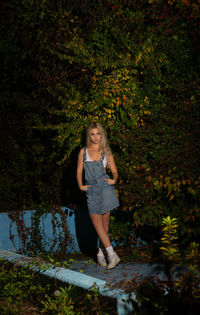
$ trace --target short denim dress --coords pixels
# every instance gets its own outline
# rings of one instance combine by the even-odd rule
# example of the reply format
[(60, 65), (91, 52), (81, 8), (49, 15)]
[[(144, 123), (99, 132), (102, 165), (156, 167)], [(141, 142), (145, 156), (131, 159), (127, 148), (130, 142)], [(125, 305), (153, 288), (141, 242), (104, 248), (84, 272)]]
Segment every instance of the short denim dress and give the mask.
[(83, 154), (84, 161), (85, 175), (86, 185), (92, 185), (86, 190), (87, 202), (89, 214), (104, 214), (110, 211), (119, 206), (119, 201), (117, 197), (115, 189), (113, 185), (109, 185), (107, 181), (103, 178), (110, 178), (104, 169), (103, 160), (105, 153), (102, 154), (102, 158), (97, 161), (86, 161), (86, 148), (84, 148), (84, 156)]

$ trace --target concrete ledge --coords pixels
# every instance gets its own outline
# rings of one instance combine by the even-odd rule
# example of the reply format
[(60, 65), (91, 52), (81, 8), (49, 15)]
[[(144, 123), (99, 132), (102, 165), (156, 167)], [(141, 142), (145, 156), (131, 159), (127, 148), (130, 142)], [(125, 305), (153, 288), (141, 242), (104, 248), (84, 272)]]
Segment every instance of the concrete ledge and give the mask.
[[(19, 265), (26, 266), (33, 270), (37, 270), (40, 273), (51, 278), (55, 278), (65, 283), (71, 284), (75, 286), (80, 287), (87, 290), (91, 290), (95, 286), (97, 286), (101, 295), (104, 296), (116, 299), (116, 303), (117, 309), (119, 315), (129, 315), (133, 310), (132, 305), (130, 302), (130, 295), (126, 294), (122, 289), (118, 289), (110, 290), (106, 285), (106, 281), (93, 277), (84, 274), (79, 272), (64, 268), (56, 267), (50, 267), (46, 264), (47, 270), (45, 267), (41, 268), (32, 264), (34, 258), (23, 256), (13, 252), (5, 250), (0, 250), (0, 257), (12, 263), (18, 263)], [(131, 295), (132, 299), (136, 300), (135, 294), (133, 292)]]

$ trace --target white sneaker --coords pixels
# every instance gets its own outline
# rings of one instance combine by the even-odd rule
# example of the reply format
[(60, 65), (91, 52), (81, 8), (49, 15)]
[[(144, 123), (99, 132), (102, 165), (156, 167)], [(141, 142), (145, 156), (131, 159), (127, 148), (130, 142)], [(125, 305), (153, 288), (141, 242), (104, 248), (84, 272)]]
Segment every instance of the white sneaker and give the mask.
[(108, 255), (108, 257), (109, 263), (107, 267), (107, 269), (111, 269), (115, 268), (120, 261), (120, 259), (118, 255), (117, 256), (116, 252), (114, 252)]
[(107, 265), (104, 255), (100, 254), (97, 254), (97, 260), (99, 265), (103, 267), (107, 267)]

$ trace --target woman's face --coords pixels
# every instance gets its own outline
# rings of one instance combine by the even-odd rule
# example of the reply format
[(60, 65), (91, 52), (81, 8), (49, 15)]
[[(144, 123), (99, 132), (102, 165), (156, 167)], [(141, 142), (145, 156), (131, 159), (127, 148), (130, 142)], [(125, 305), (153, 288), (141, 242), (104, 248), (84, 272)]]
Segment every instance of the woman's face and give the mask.
[(101, 140), (101, 135), (98, 129), (97, 128), (94, 128), (90, 129), (89, 133), (91, 142), (94, 144), (100, 144)]

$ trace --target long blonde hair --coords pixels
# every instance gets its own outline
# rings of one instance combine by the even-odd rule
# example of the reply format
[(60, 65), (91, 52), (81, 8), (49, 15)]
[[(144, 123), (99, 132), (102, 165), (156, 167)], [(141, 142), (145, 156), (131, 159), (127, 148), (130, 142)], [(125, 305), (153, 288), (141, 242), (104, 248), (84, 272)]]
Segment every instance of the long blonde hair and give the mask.
[(100, 133), (101, 136), (100, 151), (110, 155), (111, 154), (112, 154), (107, 138), (105, 134), (104, 128), (103, 128), (101, 124), (96, 122), (92, 122), (87, 128), (86, 137), (86, 141), (87, 147), (91, 144), (90, 135), (90, 130), (93, 129), (98, 129)]

